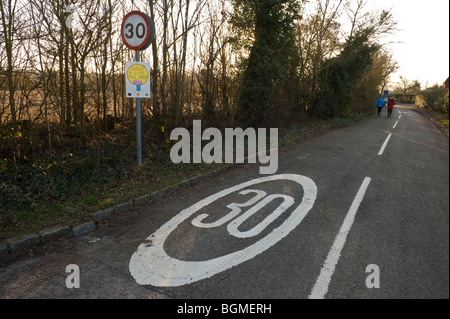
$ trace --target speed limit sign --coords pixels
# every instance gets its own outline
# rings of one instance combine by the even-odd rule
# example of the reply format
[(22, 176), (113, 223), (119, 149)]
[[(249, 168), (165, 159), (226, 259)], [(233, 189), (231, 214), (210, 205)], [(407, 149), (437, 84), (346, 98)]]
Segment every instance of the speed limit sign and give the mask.
[(121, 31), (122, 38), (124, 43), (129, 49), (137, 51), (138, 50), (144, 50), (148, 48), (153, 41), (155, 34), (155, 28), (154, 23), (150, 16), (144, 13), (137, 11), (133, 11), (128, 14), (125, 17), (122, 24)]
[(142, 166), (142, 152), (141, 113), (142, 111), (141, 98), (150, 98), (150, 66), (139, 64), (140, 60), (140, 51), (148, 48), (153, 41), (155, 34), (155, 26), (153, 21), (148, 14), (137, 11), (132, 11), (125, 16), (121, 26), (121, 34), (124, 44), (130, 49), (135, 51), (136, 57), (136, 64), (127, 66), (127, 96), (131, 98), (136, 97), (136, 133), (138, 166)]

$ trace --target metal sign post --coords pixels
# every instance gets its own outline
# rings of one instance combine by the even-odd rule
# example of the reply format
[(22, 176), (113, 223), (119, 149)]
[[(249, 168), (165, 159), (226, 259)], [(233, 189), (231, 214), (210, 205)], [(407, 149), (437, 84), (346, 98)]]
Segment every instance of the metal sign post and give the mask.
[[(142, 110), (141, 111), (142, 105), (142, 100), (139, 96), (136, 100), (136, 116), (137, 134), (136, 132), (137, 138), (137, 162), (138, 166), (142, 166), (142, 126), (141, 122)], [(140, 62), (140, 50), (136, 50), (135, 58), (136, 62)]]
[(148, 48), (153, 41), (155, 34), (155, 28), (153, 20), (147, 14), (137, 11), (133, 11), (126, 15), (122, 23), (121, 30), (121, 34), (124, 44), (130, 49), (135, 51), (135, 55), (136, 65), (132, 65), (128, 68), (126, 73), (127, 89), (127, 98), (136, 98), (136, 124), (137, 156), (137, 165), (142, 167), (142, 98), (151, 98), (150, 89), (150, 72), (148, 68), (140, 62), (140, 51)]

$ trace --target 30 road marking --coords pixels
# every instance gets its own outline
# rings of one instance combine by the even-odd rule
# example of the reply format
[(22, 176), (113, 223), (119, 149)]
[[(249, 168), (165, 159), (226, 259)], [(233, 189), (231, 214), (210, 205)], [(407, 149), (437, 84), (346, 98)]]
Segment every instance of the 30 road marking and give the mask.
[(353, 224), (360, 205), (371, 182), (371, 178), (366, 177), (354, 200), (338, 233), (325, 262), (318, 277), (311, 293), (308, 299), (324, 299), (326, 294), (337, 264), (339, 260), (341, 252), (345, 244), (347, 236)]
[(392, 136), (392, 134), (389, 134), (386, 140), (381, 148), (379, 153), (377, 154), (380, 156), (382, 156)]
[[(178, 287), (211, 277), (251, 259), (267, 250), (286, 236), (299, 225), (313, 206), (317, 195), (317, 187), (312, 180), (304, 176), (292, 174), (282, 174), (257, 179), (231, 187), (204, 199), (179, 213), (141, 244), (130, 260), (129, 269), (136, 282), (141, 285), (150, 285), (158, 287)], [(244, 190), (248, 187), (262, 183), (279, 180), (286, 180), (298, 183), (302, 186), (304, 192), (302, 201), (286, 219), (283, 223), (257, 242), (241, 250), (216, 258), (204, 261), (187, 261), (179, 260), (168, 255), (164, 249), (164, 243), (171, 233), (182, 223), (186, 220), (193, 217), (198, 211), (225, 196), (237, 192), (254, 192), (257, 197), (244, 204), (233, 203), (228, 206), (232, 211), (216, 224), (209, 224), (202, 221), (208, 216), (204, 214), (195, 218), (190, 222), (195, 226), (205, 228), (220, 226), (230, 222), (228, 229), (231, 235), (241, 238), (257, 235), (284, 211), (293, 204), (293, 200), (288, 196), (280, 195), (270, 196), (260, 204), (246, 212), (242, 217), (232, 221), (241, 212), (240, 208), (251, 206), (266, 196), (265, 192), (254, 190)], [(276, 197), (282, 197), (285, 201), (274, 212), (258, 225), (248, 232), (238, 232), (237, 228), (244, 220)]]

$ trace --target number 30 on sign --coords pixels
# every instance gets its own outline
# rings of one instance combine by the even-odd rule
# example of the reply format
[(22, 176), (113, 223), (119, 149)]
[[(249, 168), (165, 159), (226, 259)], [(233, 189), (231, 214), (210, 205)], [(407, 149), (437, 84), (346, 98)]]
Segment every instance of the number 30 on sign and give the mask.
[(122, 24), (121, 31), (122, 38), (124, 43), (129, 49), (137, 51), (138, 50), (144, 50), (148, 48), (153, 41), (155, 34), (155, 28), (153, 20), (147, 14), (137, 11), (133, 11), (128, 14), (125, 17)]

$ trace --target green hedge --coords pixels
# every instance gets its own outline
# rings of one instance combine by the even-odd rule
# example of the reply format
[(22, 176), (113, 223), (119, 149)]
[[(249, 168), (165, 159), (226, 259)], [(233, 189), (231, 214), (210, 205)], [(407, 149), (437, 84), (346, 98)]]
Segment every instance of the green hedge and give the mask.
[(416, 96), (415, 104), (421, 108), (428, 108), (445, 114), (449, 114), (449, 90), (444, 88), (438, 88), (434, 89), (428, 89), (421, 91), (419, 95)]

